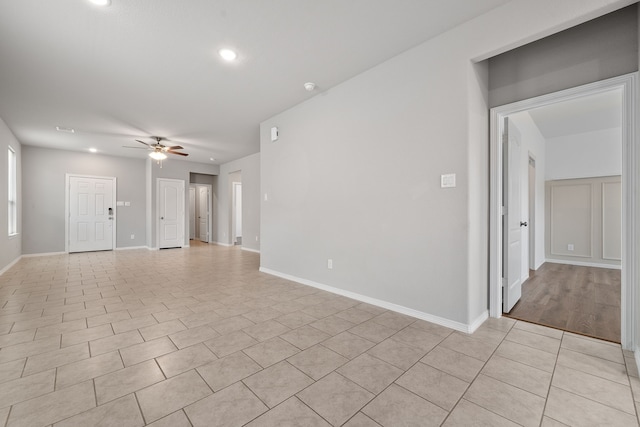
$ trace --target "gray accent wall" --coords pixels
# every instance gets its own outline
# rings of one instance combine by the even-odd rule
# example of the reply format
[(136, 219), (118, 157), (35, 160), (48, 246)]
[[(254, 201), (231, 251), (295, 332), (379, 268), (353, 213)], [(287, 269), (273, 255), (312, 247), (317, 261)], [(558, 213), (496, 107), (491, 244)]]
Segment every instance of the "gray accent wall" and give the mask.
[[(22, 241), (24, 254), (32, 254), (65, 252), (65, 177), (67, 173), (95, 176), (117, 177), (117, 200), (131, 202), (129, 207), (115, 207), (116, 213), (117, 234), (115, 248), (146, 246), (146, 231), (145, 216), (146, 206), (145, 183), (145, 161), (141, 160), (62, 150), (49, 149), (31, 146), (23, 146), (23, 232)], [(135, 238), (131, 240), (130, 235), (134, 234)]]
[(236, 172), (241, 172), (242, 182), (242, 204), (243, 208), (242, 217), (243, 234), (242, 247), (255, 251), (261, 251), (261, 177), (260, 173), (261, 167), (261, 154), (257, 153), (252, 155), (221, 165), (217, 188), (218, 202), (217, 242), (226, 245), (231, 244), (231, 184), (230, 175)]
[[(22, 207), (22, 149), (21, 145), (1, 118), (0, 119), (0, 213), (0, 272), (21, 256), (22, 252), (22, 235), (24, 228), (21, 217)], [(17, 175), (17, 191), (18, 197), (17, 216), (18, 235), (12, 236), (8, 236), (8, 149), (9, 145), (16, 153)]]
[(638, 67), (638, 4), (632, 5), (592, 20), (577, 26), (494, 57), (489, 59), (489, 106), (493, 107), (502, 105), (637, 71)]
[[(487, 58), (624, 6), (629, 2), (541, 1), (512, 1), (408, 51), (261, 123), (261, 266), (263, 270), (398, 306), (429, 319), (461, 329), (473, 329), (487, 316), (488, 298), (488, 86), (490, 70), (473, 60)], [(456, 173), (456, 188), (440, 188), (441, 174)], [(270, 142), (270, 127), (279, 127), (279, 140)], [(327, 267), (327, 259), (333, 259), (333, 270)]]

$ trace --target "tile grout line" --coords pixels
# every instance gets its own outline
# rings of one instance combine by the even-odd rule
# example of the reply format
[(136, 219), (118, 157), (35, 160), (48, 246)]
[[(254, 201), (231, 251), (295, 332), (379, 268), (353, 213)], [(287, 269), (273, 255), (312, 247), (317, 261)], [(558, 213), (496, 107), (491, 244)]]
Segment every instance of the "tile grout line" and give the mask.
[[(489, 361), (495, 354), (500, 345), (505, 341), (507, 336), (515, 326), (516, 322), (515, 322), (506, 332), (504, 336), (496, 346), (489, 357), (483, 362), (483, 366), (479, 369), (477, 373), (472, 380), (473, 381), (468, 382), (468, 385), (465, 390), (458, 399), (449, 412), (448, 410), (447, 416), (443, 419), (442, 424), (446, 423), (447, 420), (458, 406), (461, 401), (466, 399), (463, 398), (471, 386), (481, 374), (483, 370)], [(508, 418), (496, 413), (495, 412), (476, 404), (478, 406), (490, 412), (491, 412), (500, 417), (506, 419), (510, 421)], [(454, 330), (449, 336), (456, 332)], [(452, 351), (457, 351), (452, 349), (448, 349)], [(503, 332), (502, 330), (497, 332)], [(434, 369), (438, 369), (435, 366)], [(435, 349), (437, 347), (437, 346), (433, 348)], [(492, 330), (496, 329), (491, 328)], [(465, 356), (472, 357), (467, 355)], [(472, 335), (468, 334), (470, 336)], [(460, 353), (463, 354), (465, 353)], [(480, 359), (475, 359), (478, 360)]]
[(553, 370), (547, 391), (543, 408), (541, 420), (539, 425), (541, 426), (544, 419), (549, 399), (550, 392), (552, 387), (556, 369), (558, 365), (558, 359), (560, 351), (562, 347), (562, 341), (564, 340), (565, 332), (563, 332), (560, 339), (560, 345), (558, 351), (555, 358)]

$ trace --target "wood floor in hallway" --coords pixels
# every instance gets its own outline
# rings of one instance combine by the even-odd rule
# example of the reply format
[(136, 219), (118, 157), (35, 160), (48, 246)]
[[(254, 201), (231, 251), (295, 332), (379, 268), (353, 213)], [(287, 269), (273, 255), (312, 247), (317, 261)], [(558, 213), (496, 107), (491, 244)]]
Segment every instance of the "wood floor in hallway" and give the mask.
[(614, 342), (620, 343), (621, 270), (546, 263), (532, 274), (522, 287), (522, 297), (508, 315), (510, 317)]

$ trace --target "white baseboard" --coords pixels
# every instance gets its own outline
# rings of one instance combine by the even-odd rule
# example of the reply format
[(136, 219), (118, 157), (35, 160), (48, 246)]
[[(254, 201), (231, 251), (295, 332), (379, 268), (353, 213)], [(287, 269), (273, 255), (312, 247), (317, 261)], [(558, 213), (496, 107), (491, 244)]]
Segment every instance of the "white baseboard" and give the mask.
[(60, 255), (64, 255), (68, 253), (66, 252), (52, 252), (48, 253), (40, 253), (28, 254), (24, 254), (21, 256), (25, 258), (34, 257), (51, 256)]
[(560, 264), (581, 266), (588, 267), (602, 268), (615, 269), (621, 270), (621, 265), (608, 264), (577, 261), (562, 260), (554, 259), (546, 259), (545, 262)]
[(215, 241), (217, 242), (212, 242), (212, 243), (220, 246), (231, 247), (235, 245), (231, 244)]
[(255, 249), (249, 248), (243, 246), (242, 245), (241, 250), (250, 252), (257, 253), (258, 253), (259, 255), (260, 251)]
[(21, 260), (23, 256), (21, 256), (23, 255), (19, 256), (12, 261), (6, 266), (4, 268), (0, 269), (0, 276), (3, 274), (16, 264)]
[(330, 286), (286, 274), (266, 268), (260, 267), (259, 271), (319, 289), (383, 308), (423, 320), (446, 327), (462, 332), (469, 333), (473, 333), (488, 317), (488, 310), (482, 314), (469, 325), (436, 316), (399, 305)]
[(114, 249), (118, 251), (124, 250), (128, 250), (145, 249), (150, 249), (149, 247), (145, 246), (136, 246), (132, 247), (118, 247)]

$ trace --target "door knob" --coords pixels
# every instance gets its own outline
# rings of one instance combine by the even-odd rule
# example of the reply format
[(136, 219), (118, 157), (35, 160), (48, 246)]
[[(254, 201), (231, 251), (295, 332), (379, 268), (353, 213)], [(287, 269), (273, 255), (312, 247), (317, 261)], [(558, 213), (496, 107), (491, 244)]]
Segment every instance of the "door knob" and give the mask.
[(164, 217), (160, 217), (161, 220), (164, 220)]
[(520, 226), (523, 226), (525, 227), (529, 224), (526, 222), (520, 222)]

